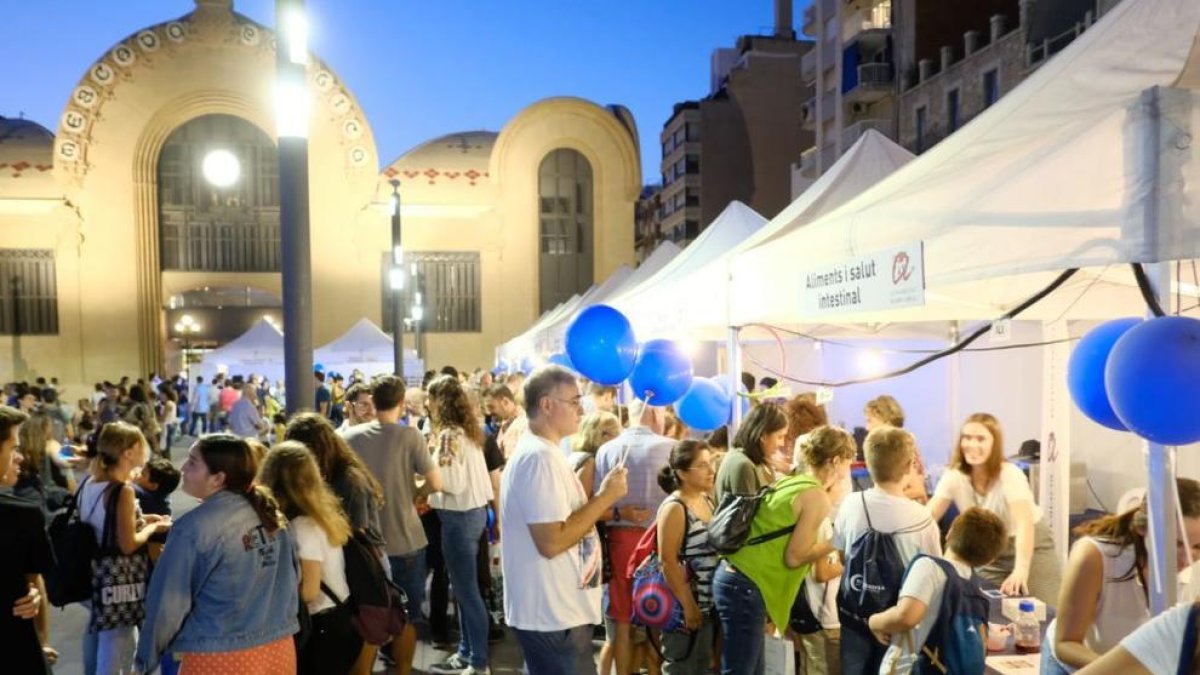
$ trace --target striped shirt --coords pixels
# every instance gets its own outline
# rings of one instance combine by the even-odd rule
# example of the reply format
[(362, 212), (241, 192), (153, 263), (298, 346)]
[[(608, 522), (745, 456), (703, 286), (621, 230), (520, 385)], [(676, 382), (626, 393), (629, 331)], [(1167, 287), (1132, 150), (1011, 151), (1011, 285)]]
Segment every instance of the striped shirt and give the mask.
[(692, 574), (692, 583), (696, 596), (697, 604), (703, 613), (707, 613), (713, 608), (712, 593), (712, 578), (718, 563), (718, 556), (709, 542), (707, 523), (696, 517), (678, 497), (671, 495), (665, 501), (676, 501), (684, 508), (686, 523), (686, 530), (680, 558), (689, 568)]

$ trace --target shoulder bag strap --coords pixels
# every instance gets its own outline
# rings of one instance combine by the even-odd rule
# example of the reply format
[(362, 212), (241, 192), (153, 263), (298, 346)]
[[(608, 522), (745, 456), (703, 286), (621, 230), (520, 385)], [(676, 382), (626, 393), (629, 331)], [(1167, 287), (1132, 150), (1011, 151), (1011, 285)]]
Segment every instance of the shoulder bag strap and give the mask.
[(347, 600), (339, 600), (331, 588), (323, 581), (320, 584), (320, 590), (339, 608), (343, 607), (346, 604)]
[(1193, 604), (1188, 613), (1187, 621), (1185, 625), (1184, 638), (1180, 653), (1179, 666), (1176, 675), (1191, 675), (1194, 671), (1198, 637), (1197, 633), (1200, 628), (1200, 602)]

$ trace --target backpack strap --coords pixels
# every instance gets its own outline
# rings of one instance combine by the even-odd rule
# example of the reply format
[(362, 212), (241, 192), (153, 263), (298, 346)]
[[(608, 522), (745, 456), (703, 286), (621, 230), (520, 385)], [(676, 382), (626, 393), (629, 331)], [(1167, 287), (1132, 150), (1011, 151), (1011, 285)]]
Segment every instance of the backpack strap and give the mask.
[(323, 581), (320, 584), (320, 589), (335, 605), (339, 609), (344, 607), (349, 602), (349, 596), (344, 600), (339, 600), (331, 588)]
[(124, 484), (115, 482), (107, 487), (101, 498), (106, 500), (106, 510), (103, 531), (100, 544), (102, 550), (111, 551), (119, 549), (116, 531), (116, 513), (118, 509), (119, 498)]
[(1180, 652), (1179, 667), (1176, 675), (1191, 675), (1194, 671), (1195, 666), (1194, 662), (1197, 650), (1197, 632), (1200, 627), (1200, 603), (1193, 603), (1188, 613), (1184, 634), (1184, 641)]

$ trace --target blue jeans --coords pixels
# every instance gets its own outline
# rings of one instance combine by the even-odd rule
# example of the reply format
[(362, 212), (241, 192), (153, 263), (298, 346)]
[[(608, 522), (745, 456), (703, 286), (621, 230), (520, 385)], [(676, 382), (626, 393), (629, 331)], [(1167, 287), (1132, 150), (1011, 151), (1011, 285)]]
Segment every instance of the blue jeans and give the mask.
[(842, 671), (845, 675), (875, 674), (880, 672), (883, 659), (887, 651), (887, 647), (883, 645), (867, 630), (863, 629), (858, 622), (843, 621), (841, 625), (841, 639), (840, 652)]
[(457, 653), (479, 671), (486, 668), (488, 661), (488, 641), (489, 619), (478, 582), (477, 561), (480, 539), (486, 524), (486, 509), (481, 507), (467, 511), (437, 510), (441, 525), (442, 549), (446, 567), (457, 603), (460, 628), (460, 641)]
[(593, 654), (592, 639), (593, 628), (590, 624), (565, 630), (544, 632), (514, 629), (523, 653), (527, 675), (597, 675)]
[(424, 602), (426, 573), (425, 554), (425, 548), (402, 556), (388, 556), (393, 581), (405, 594), (407, 599), (406, 608), (409, 622), (417, 629), (419, 635), (424, 636), (424, 627), (428, 624), (421, 608)]
[(82, 641), (84, 670), (85, 675), (126, 675), (132, 671), (137, 639), (137, 628), (132, 626), (126, 626), (94, 633), (85, 630)]
[(1041, 647), (1040, 675), (1068, 675), (1072, 672), (1062, 665), (1060, 661), (1054, 656), (1052, 646), (1044, 641)]
[(723, 635), (721, 659), (721, 675), (762, 675), (765, 669), (764, 652), (764, 628), (766, 620), (766, 607), (761, 593), (753, 581), (739, 572), (731, 570), (727, 562), (721, 561), (713, 579), (713, 596)]

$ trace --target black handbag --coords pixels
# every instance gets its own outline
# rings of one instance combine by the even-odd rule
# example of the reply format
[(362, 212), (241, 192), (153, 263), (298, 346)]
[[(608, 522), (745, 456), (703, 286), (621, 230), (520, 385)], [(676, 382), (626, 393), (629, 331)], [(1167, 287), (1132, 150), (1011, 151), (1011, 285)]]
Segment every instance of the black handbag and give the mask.
[(81, 521), (78, 515), (78, 503), (83, 487), (91, 477), (85, 477), (75, 494), (68, 497), (65, 511), (55, 516), (50, 525), (48, 531), (56, 561), (44, 579), (50, 603), (60, 608), (72, 603), (88, 600), (92, 597), (92, 562), (96, 553), (97, 545), (94, 531), (90, 524)]
[(109, 486), (108, 490), (104, 529), (101, 544), (92, 564), (92, 602), (89, 632), (97, 632), (125, 626), (139, 626), (145, 617), (145, 594), (149, 576), (149, 558), (144, 546), (130, 555), (121, 552), (117, 539), (117, 517), (118, 503), (123, 485), (118, 483)]

